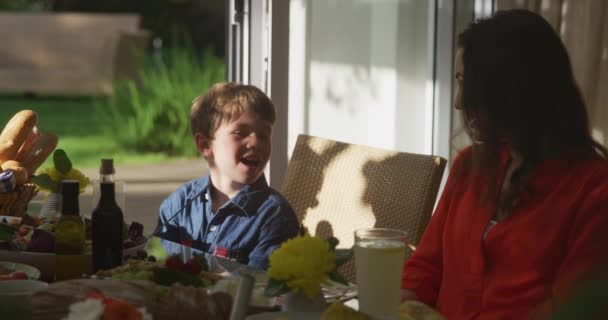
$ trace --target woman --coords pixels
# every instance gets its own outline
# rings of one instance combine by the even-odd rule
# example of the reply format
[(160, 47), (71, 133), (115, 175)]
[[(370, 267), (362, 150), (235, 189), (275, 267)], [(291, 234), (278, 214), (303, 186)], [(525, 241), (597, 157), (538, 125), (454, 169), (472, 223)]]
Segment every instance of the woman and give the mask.
[(449, 319), (524, 319), (537, 315), (545, 315), (558, 306), (573, 288), (605, 263), (608, 241), (608, 166), (606, 150), (591, 137), (584, 101), (574, 79), (566, 49), (552, 27), (540, 16), (524, 10), (497, 12), (491, 17), (474, 23), (460, 35), (455, 65), (455, 77), (458, 83), (455, 106), (462, 114), (466, 130), (474, 144), (456, 157), (442, 197), (416, 251), (405, 264), (402, 285), (406, 294), (434, 306)]

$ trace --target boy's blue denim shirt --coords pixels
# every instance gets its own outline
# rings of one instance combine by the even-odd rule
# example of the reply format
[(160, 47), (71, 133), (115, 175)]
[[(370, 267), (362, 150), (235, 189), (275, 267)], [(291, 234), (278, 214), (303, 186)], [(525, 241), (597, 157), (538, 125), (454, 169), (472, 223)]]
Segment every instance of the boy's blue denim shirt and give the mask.
[(209, 187), (210, 177), (207, 175), (201, 178), (190, 181), (181, 186), (161, 204), (158, 224), (155, 235), (168, 240), (190, 246), (201, 251), (227, 258), (263, 271), (268, 268), (268, 256), (285, 241), (297, 235), (299, 224), (293, 210), (285, 198), (269, 186), (263, 175), (254, 184), (245, 186), (236, 196), (222, 206), (217, 213), (212, 214)]

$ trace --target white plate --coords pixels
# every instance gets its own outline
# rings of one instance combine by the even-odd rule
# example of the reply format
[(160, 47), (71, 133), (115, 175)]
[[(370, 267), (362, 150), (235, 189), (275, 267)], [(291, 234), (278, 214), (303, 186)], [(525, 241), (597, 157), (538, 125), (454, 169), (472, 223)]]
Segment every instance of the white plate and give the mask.
[(258, 314), (249, 316), (245, 320), (319, 320), (322, 314), (321, 312), (266, 312)]
[(17, 296), (25, 296), (29, 295), (35, 291), (48, 287), (48, 283), (40, 281), (34, 280), (5, 280), (0, 282), (0, 297)]
[(358, 289), (356, 285), (352, 284), (348, 285), (349, 286), (333, 281), (329, 280), (327, 284), (322, 284), (322, 289), (325, 300), (330, 304), (339, 301), (346, 301), (351, 299), (357, 297), (358, 293)]
[(8, 216), (0, 215), (0, 223), (3, 223), (11, 225), (18, 226), (21, 220), (21, 218), (20, 217), (12, 216)]
[(36, 268), (29, 265), (18, 263), (6, 261), (0, 261), (0, 266), (6, 269), (12, 270), (12, 272), (24, 272), (28, 277), (28, 279), (33, 280), (38, 280), (40, 277), (40, 271)]

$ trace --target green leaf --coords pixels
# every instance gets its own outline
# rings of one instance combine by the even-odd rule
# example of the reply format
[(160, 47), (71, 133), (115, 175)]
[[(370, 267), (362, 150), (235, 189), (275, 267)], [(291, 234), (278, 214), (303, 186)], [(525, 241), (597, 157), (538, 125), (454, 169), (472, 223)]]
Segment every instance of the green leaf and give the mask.
[(265, 289), (264, 294), (269, 297), (275, 297), (281, 295), (290, 291), (290, 289), (287, 284), (286, 282), (270, 278)]
[(329, 275), (329, 278), (333, 281), (343, 284), (348, 286), (349, 285), (348, 281), (337, 272), (337, 270), (333, 270)]
[(353, 257), (353, 253), (352, 249), (337, 249), (335, 253), (336, 255), (335, 257), (336, 269), (338, 268), (344, 264)]
[(50, 192), (59, 192), (60, 186), (60, 184), (52, 180), (50, 176), (47, 174), (42, 174), (33, 177), (32, 182), (38, 186), (43, 189), (48, 189), (52, 191)]
[(67, 174), (72, 168), (72, 163), (63, 149), (58, 149), (54, 151), (53, 157), (54, 165), (57, 170), (63, 174)]
[(329, 243), (331, 251), (335, 251), (338, 244), (339, 244), (339, 240), (336, 238), (332, 236), (329, 237), (325, 239)]
[(16, 226), (10, 225), (3, 223), (0, 222), (0, 241), (8, 241), (12, 240), (14, 236), (18, 229)]

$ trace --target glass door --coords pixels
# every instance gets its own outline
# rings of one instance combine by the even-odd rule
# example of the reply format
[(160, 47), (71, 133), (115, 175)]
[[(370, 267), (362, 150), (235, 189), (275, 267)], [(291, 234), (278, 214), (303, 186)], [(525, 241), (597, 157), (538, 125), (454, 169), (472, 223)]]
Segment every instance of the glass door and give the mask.
[[(279, 188), (288, 158), (298, 134), (308, 134), (348, 142), (414, 153), (437, 154), (449, 159), (452, 130), (452, 64), (454, 27), (459, 21), (454, 18), (459, 9), (457, 0), (433, 0), (425, 1), (403, 0), (227, 0), (228, 32), (227, 47), (228, 80), (257, 85), (270, 95), (277, 108), (279, 118), (273, 134), (273, 157), (270, 164), (270, 184)], [(465, 2), (473, 6), (473, 0)]]

